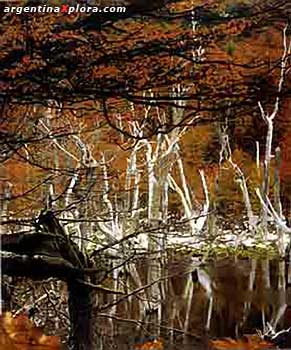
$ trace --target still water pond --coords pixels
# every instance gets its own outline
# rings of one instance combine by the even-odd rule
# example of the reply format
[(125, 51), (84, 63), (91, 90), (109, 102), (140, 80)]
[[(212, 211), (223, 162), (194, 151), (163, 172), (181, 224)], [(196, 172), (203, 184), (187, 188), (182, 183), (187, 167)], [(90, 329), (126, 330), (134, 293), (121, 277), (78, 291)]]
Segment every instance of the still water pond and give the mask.
[[(158, 258), (142, 258), (117, 270), (101, 284), (111, 289), (124, 291), (125, 295), (110, 294), (101, 292), (96, 294), (95, 314), (97, 318), (96, 331), (100, 343), (95, 345), (97, 350), (197, 350), (208, 349), (208, 340), (226, 337), (237, 338), (247, 334), (254, 334), (259, 330), (265, 333), (269, 325), (277, 332), (291, 327), (291, 275), (288, 261), (282, 260), (227, 258), (212, 259), (202, 262), (200, 258), (186, 257), (172, 257), (167, 262), (163, 261), (161, 270)], [(70, 326), (68, 314), (67, 291), (63, 282), (53, 280), (44, 282), (38, 282), (18, 279), (9, 285), (11, 300), (10, 310), (22, 310), (23, 305), (34, 305), (36, 309), (33, 320), (38, 325), (44, 326), (47, 333), (59, 335), (67, 343)], [(291, 334), (290, 341), (284, 341), (284, 347), (291, 349)], [(151, 283), (157, 279), (158, 283)]]
[[(154, 349), (158, 350), (162, 348), (159, 342), (154, 343), (154, 339), (159, 337), (163, 342), (163, 349), (207, 349), (209, 339), (225, 337), (240, 337), (245, 334), (255, 334), (257, 330), (266, 331), (269, 325), (277, 331), (291, 327), (291, 281), (289, 269), (289, 263), (283, 260), (266, 260), (227, 258), (212, 260), (202, 264), (191, 258), (180, 258), (167, 264), (166, 268), (169, 278), (160, 284), (162, 299), (158, 307), (149, 307), (146, 313), (141, 316), (137, 301), (146, 296), (140, 295), (134, 295), (129, 302), (121, 303), (115, 311), (118, 317), (112, 317), (109, 323), (110, 315), (105, 312), (100, 314), (101, 331), (105, 349), (115, 348), (120, 350), (137, 349)], [(284, 343), (285, 348), (290, 344)]]

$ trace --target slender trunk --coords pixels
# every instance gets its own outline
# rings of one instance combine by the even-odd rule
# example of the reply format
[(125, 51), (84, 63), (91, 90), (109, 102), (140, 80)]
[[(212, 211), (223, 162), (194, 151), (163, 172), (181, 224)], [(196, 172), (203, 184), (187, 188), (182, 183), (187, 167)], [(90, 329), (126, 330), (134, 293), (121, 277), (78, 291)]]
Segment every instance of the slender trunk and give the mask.
[[(266, 120), (267, 124), (266, 151), (265, 149), (264, 171), (264, 176), (262, 193), (263, 193), (264, 202), (267, 203), (267, 199), (269, 194), (270, 176), (271, 154), (272, 147), (273, 133), (273, 120), (268, 117)], [(268, 229), (268, 213), (267, 208), (263, 207), (262, 212), (262, 226), (265, 237), (267, 237)]]
[[(279, 147), (277, 147), (275, 151), (275, 158), (276, 164), (275, 168), (274, 195), (275, 209), (278, 214), (279, 218), (283, 220), (282, 206), (280, 196), (280, 176), (279, 172), (281, 164), (281, 152)], [(277, 228), (278, 240), (278, 246), (279, 254), (283, 257), (285, 253), (284, 234), (283, 228), (278, 226)]]

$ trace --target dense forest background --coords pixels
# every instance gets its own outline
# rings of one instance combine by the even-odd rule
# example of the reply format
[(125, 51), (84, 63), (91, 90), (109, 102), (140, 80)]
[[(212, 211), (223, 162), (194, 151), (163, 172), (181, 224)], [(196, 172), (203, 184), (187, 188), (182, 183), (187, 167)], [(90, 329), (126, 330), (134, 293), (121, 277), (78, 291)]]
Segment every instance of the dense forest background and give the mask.
[[(11, 295), (11, 287), (17, 295), (3, 302), (10, 309), (19, 307), (19, 294), (25, 284), (19, 276), (40, 280), (57, 277), (49, 286), (58, 302), (67, 304), (70, 317), (70, 343), (73, 349), (102, 349), (92, 329), (92, 314), (112, 306), (110, 315), (131, 315), (138, 320), (150, 310), (162, 308), (161, 300), (168, 287), (162, 282), (169, 271), (167, 256), (168, 248), (185, 246), (193, 251), (209, 252), (209, 247), (232, 244), (237, 248), (252, 239), (252, 244), (270, 240), (281, 256), (285, 254), (291, 216), (291, 182), (290, 9), (289, 1), (280, 0), (170, 1), (104, 1), (99, 1), (98, 6), (127, 6), (123, 13), (24, 13), (20, 15), (4, 12), (4, 7), (15, 3), (1, 3), (1, 20), (0, 85), (1, 89), (0, 152), (2, 261), (4, 273), (16, 279), (3, 294)], [(161, 312), (150, 319), (151, 324), (158, 324), (162, 319)], [(32, 6), (41, 2), (17, 1), (18, 6)], [(181, 270), (188, 274), (192, 265), (187, 259)], [(44, 286), (40, 284), (34, 298), (41, 298)], [(143, 298), (132, 301), (132, 293), (137, 296), (144, 287)], [(101, 294), (96, 302), (96, 290)], [(50, 2), (59, 7), (58, 0)]]
[[(283, 30), (289, 18), (290, 10), (285, 2), (215, 2), (207, 1), (191, 5), (186, 2), (171, 3), (156, 13), (150, 8), (161, 4), (150, 5), (145, 14), (139, 15), (139, 4), (131, 4), (125, 15), (113, 17), (54, 14), (17, 16), (13, 14), (3, 14), (2, 37), (2, 113), (1, 124), (3, 151), (2, 179), (11, 187), (13, 213), (20, 216), (37, 212), (43, 205), (48, 180), (55, 185), (55, 202), (59, 206), (72, 175), (78, 167), (83, 171), (86, 156), (100, 162), (103, 156), (110, 171), (110, 181), (119, 194), (123, 191), (128, 157), (139, 139), (147, 139), (154, 147), (158, 135), (178, 134), (187, 183), (195, 190), (198, 202), (204, 199), (198, 169), (205, 169), (212, 199), (217, 202), (217, 209), (224, 215), (242, 209), (240, 188), (233, 180), (232, 170), (221, 167), (221, 129), (226, 128), (234, 158), (244, 170), (251, 186), (257, 184), (256, 157), (257, 151), (261, 162), (265, 152), (267, 128), (258, 106), (259, 101), (267, 111), (271, 110), (277, 95), (280, 64), (283, 52)], [(280, 107), (274, 123), (273, 150), (280, 145), (282, 157), (280, 175), (285, 207), (290, 199), (289, 132), (289, 114), (290, 106), (288, 73), (280, 96)], [(176, 194), (169, 194), (170, 210), (175, 213), (183, 210)], [(91, 153), (85, 156), (80, 143)], [(140, 137), (132, 127), (142, 128)], [(86, 187), (84, 174), (79, 186)], [(98, 179), (103, 182), (103, 171)], [(143, 172), (141, 161), (138, 171)], [(220, 184), (215, 189), (214, 181)]]

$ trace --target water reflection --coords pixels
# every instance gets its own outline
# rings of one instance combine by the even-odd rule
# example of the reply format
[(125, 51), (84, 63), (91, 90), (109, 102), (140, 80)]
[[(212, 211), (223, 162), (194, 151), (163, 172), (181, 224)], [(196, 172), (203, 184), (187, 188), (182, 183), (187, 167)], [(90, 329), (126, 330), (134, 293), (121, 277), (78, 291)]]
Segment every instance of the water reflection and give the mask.
[[(290, 286), (288, 282), (288, 263), (283, 260), (263, 260), (231, 258), (212, 260), (202, 264), (199, 260), (190, 257), (173, 259), (164, 266), (164, 274), (170, 277), (159, 284), (161, 291), (162, 298), (155, 308), (144, 309), (142, 305), (146, 302), (146, 292), (133, 296), (130, 300), (118, 304), (113, 318), (109, 321), (107, 312), (98, 317), (103, 317), (101, 333), (106, 344), (113, 335), (116, 346), (119, 350), (132, 348), (141, 349), (143, 343), (150, 342), (159, 337), (163, 340), (165, 349), (201, 349), (207, 347), (207, 338), (234, 337), (239, 337), (244, 334), (254, 334), (258, 329), (265, 333), (270, 327), (277, 331), (291, 327), (291, 307)], [(108, 321), (107, 333), (104, 327), (104, 318)], [(143, 274), (147, 270), (143, 264)]]

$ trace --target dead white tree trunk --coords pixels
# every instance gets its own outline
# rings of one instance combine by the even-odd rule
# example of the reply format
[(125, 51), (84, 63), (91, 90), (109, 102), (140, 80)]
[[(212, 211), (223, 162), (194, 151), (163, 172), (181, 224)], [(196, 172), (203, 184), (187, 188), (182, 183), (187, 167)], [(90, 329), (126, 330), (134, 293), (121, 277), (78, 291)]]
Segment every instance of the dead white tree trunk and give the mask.
[[(283, 53), (281, 59), (280, 75), (277, 90), (277, 96), (271, 113), (268, 113), (262, 105), (259, 100), (258, 104), (261, 114), (261, 115), (267, 126), (267, 131), (265, 148), (264, 167), (264, 175), (262, 189), (262, 196), (265, 204), (269, 195), (270, 185), (270, 171), (272, 155), (272, 146), (273, 138), (274, 122), (279, 110), (280, 99), (280, 95), (282, 91), (287, 69), (287, 64), (291, 50), (291, 40), (287, 43), (287, 33), (288, 25), (286, 25), (283, 31)], [(266, 239), (268, 235), (268, 211), (264, 205), (262, 208), (262, 228), (264, 232)]]
[(232, 156), (232, 151), (229, 142), (229, 138), (227, 132), (227, 125), (222, 129), (220, 143), (221, 143), (220, 160), (220, 167), (224, 161), (235, 171), (236, 177), (236, 181), (239, 185), (242, 192), (243, 198), (247, 213), (249, 228), (251, 231), (255, 232), (256, 230), (257, 219), (253, 212), (248, 188), (247, 184), (246, 179), (243, 172), (239, 166), (233, 161)]

